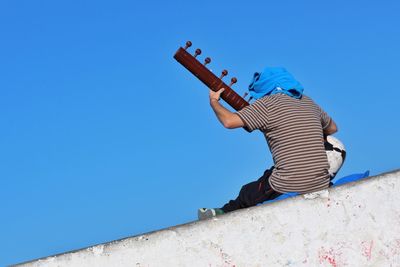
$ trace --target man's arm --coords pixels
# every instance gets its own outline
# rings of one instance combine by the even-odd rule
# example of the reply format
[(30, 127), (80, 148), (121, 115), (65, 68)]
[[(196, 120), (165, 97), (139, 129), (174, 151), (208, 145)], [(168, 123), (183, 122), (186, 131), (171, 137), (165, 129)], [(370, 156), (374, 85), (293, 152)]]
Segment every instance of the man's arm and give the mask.
[(330, 121), (328, 125), (323, 131), (324, 136), (330, 135), (336, 133), (338, 130), (336, 123), (332, 120), (334, 119), (330, 119)]
[(218, 119), (222, 124), (225, 128), (233, 129), (236, 128), (243, 127), (244, 123), (238, 115), (230, 111), (224, 107), (219, 103), (220, 96), (221, 94), (224, 90), (224, 88), (223, 88), (216, 92), (210, 90), (209, 96), (210, 98), (210, 104), (216, 115)]

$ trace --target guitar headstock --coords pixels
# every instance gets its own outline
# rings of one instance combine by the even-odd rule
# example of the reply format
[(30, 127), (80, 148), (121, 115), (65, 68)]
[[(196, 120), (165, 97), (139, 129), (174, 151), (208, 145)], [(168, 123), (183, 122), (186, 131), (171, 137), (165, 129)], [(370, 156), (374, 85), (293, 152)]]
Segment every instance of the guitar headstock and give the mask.
[(207, 64), (211, 63), (211, 58), (207, 57), (205, 58), (203, 63), (202, 63), (196, 59), (203, 52), (199, 49), (195, 49), (194, 56), (187, 52), (187, 49), (193, 45), (189, 40), (184, 47), (179, 48), (174, 56), (174, 58), (212, 90), (217, 91), (222, 88), (225, 88), (225, 91), (221, 94), (221, 98), (227, 102), (231, 107), (238, 111), (250, 104), (245, 100), (233, 90), (232, 90), (231, 86), (237, 82), (237, 80), (235, 77), (231, 78), (230, 84), (228, 85), (223, 82), (223, 78), (228, 75), (228, 70), (223, 70), (219, 78), (209, 70), (206, 66)]

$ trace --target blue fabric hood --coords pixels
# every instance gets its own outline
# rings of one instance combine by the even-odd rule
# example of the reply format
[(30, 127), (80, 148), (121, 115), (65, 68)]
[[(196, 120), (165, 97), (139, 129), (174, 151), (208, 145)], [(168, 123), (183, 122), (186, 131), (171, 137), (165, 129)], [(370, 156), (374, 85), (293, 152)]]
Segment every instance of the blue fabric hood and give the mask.
[(261, 98), (266, 95), (271, 95), (279, 93), (285, 94), (298, 99), (302, 96), (304, 89), (302, 85), (284, 68), (280, 67), (267, 67), (260, 73), (255, 73), (252, 81), (249, 87), (249, 91), (251, 96), (255, 99)]

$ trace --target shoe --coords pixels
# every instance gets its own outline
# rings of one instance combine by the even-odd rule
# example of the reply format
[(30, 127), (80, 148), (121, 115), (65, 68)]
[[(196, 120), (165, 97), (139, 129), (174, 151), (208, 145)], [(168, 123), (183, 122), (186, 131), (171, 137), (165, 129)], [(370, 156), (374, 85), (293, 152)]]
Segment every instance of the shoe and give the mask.
[(202, 208), (198, 209), (198, 218), (199, 220), (203, 220), (207, 219), (220, 215), (224, 214), (224, 211), (222, 209), (216, 208), (210, 208), (212, 209), (205, 208)]

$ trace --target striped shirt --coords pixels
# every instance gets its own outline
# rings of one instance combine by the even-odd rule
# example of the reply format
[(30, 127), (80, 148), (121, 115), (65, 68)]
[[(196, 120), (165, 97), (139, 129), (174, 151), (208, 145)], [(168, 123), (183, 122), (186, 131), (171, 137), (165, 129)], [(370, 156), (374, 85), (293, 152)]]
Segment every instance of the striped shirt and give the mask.
[(282, 193), (292, 192), (307, 193), (328, 188), (330, 180), (330, 177), (328, 172), (329, 166), (323, 142), (323, 129), (329, 125), (331, 118), (316, 104), (308, 97), (304, 95), (301, 99), (296, 99), (283, 94), (276, 94), (274, 95), (266, 96), (237, 112), (238, 116), (243, 120), (246, 129), (250, 132), (257, 129), (263, 132), (265, 136), (271, 152), (275, 167), (269, 179), (271, 187), (276, 191)]

